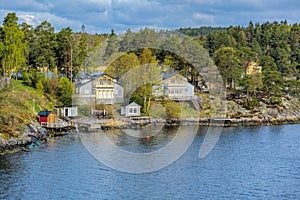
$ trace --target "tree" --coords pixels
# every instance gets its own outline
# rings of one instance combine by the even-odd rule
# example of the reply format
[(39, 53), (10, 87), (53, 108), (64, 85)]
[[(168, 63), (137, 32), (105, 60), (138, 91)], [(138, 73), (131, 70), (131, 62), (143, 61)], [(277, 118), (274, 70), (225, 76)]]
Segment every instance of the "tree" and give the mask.
[(33, 39), (33, 30), (32, 25), (30, 25), (25, 22), (23, 22), (20, 27), (23, 32), (25, 37), (24, 36), (24, 41), (23, 41), (27, 48), (26, 53), (26, 58), (28, 67), (29, 67), (30, 53), (30, 47), (32, 43)]
[(216, 65), (217, 65), (223, 78), (230, 87), (230, 88), (234, 88), (235, 86), (234, 82), (236, 82), (240, 77), (242, 73), (242, 66), (240, 61), (237, 55), (237, 51), (234, 48), (230, 47), (222, 47), (216, 51), (214, 55)]
[(253, 76), (245, 76), (241, 79), (240, 84), (243, 88), (244, 92), (246, 92), (248, 100), (250, 98), (251, 94), (256, 91), (256, 86), (255, 82), (252, 77)]
[(105, 61), (109, 61), (110, 59), (114, 59), (110, 57), (114, 55), (114, 54), (118, 52), (119, 46), (119, 41), (117, 36), (116, 35), (112, 35), (107, 41), (107, 44), (105, 49), (105, 53), (103, 57)]
[[(85, 27), (83, 24), (81, 30), (81, 35), (79, 40), (78, 49), (79, 50), (78, 55), (78, 59), (79, 63), (78, 64), (80, 69), (84, 64), (85, 66), (85, 60), (87, 56), (88, 52), (88, 36), (86, 32), (85, 31)], [(77, 69), (76, 71), (76, 75), (78, 73), (79, 69)], [(84, 73), (86, 73), (86, 69), (84, 67)]]
[(48, 71), (48, 70), (52, 71), (55, 69), (56, 65), (56, 48), (57, 42), (56, 44), (54, 29), (50, 23), (46, 21), (44, 21), (34, 29), (34, 34), (32, 47), (31, 48), (32, 52), (30, 53), (31, 57), (31, 61), (30, 64), (32, 64), (34, 68)]
[(142, 79), (143, 85), (140, 89), (140, 93), (144, 101), (143, 108), (143, 112), (147, 114), (149, 114), (151, 104), (150, 103), (154, 96), (153, 93), (153, 87), (158, 84), (159, 84), (160, 76), (160, 71), (158, 67), (157, 66), (158, 60), (157, 62), (156, 58), (148, 48), (145, 48), (142, 52), (141, 54), (140, 63), (143, 67), (142, 72)]
[(26, 56), (27, 46), (25, 42), (24, 44), (24, 38), (25, 38), (24, 34), (20, 29), (19, 25), (17, 23), (18, 18), (15, 13), (8, 13), (4, 20), (2, 31), (2, 46), (0, 43), (0, 51), (2, 48), (2, 72), (4, 76), (10, 76), (13, 69), (16, 73), (16, 78), (18, 77), (18, 73), (21, 68), (21, 67), (25, 64), (26, 60), (25, 54)]
[(72, 103), (72, 97), (73, 91), (74, 89), (72, 84), (67, 77), (64, 77), (60, 79), (60, 82), (58, 92), (58, 98), (61, 105), (66, 106), (70, 106)]
[(133, 53), (126, 53), (120, 57), (114, 61), (114, 62), (109, 65), (107, 71), (106, 69), (106, 73), (110, 74), (111, 76), (120, 78), (120, 77), (131, 69), (140, 65), (140, 62), (137, 56)]
[(72, 29), (68, 27), (61, 30), (57, 35), (57, 46), (58, 70), (59, 72), (65, 74), (71, 81), (72, 79), (73, 74), (72, 71), (72, 54), (73, 49), (72, 47), (74, 42), (73, 39), (72, 33)]
[(263, 71), (263, 78), (264, 90), (269, 93), (272, 93), (277, 95), (281, 93), (283, 83), (283, 79), (281, 75), (278, 71)]

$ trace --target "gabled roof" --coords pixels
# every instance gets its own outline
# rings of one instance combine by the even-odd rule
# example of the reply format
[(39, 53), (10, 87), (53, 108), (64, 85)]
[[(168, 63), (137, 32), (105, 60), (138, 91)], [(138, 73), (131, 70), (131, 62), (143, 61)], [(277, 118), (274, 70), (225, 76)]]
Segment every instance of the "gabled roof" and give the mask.
[(134, 102), (128, 102), (130, 103), (123, 104), (122, 107), (126, 107), (130, 105), (130, 106), (141, 107), (141, 106)]
[(177, 71), (166, 74), (164, 73), (162, 74), (163, 78), (163, 79), (167, 79), (175, 75), (179, 74), (179, 72), (175, 72)]
[(52, 112), (53, 111), (43, 110), (39, 112), (38, 115), (39, 116), (43, 116), (48, 117)]
[(113, 77), (103, 72), (100, 72), (92, 74), (88, 77), (83, 78), (87, 80), (83, 82), (79, 82), (79, 83), (75, 85), (75, 88), (78, 88), (89, 83), (98, 78), (104, 76), (104, 75), (109, 77), (113, 79), (114, 79)]

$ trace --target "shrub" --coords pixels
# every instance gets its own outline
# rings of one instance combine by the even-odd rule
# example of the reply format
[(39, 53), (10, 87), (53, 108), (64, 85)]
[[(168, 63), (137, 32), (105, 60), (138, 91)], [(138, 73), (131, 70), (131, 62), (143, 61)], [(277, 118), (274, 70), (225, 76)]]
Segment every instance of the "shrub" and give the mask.
[(278, 105), (281, 106), (283, 102), (281, 97), (272, 96), (270, 99), (270, 104), (274, 105)]
[(31, 77), (30, 79), (30, 74), (26, 72), (23, 72), (22, 75), (22, 79), (24, 83), (25, 84), (29, 86), (33, 85), (32, 84)]
[(247, 109), (247, 110), (251, 110), (260, 106), (259, 101), (255, 98), (250, 98), (252, 99), (248, 98), (245, 98), (243, 101), (243, 107)]
[(165, 103), (165, 104), (167, 119), (171, 119), (173, 118), (180, 119), (181, 117), (181, 108), (179, 103), (168, 101), (170, 102)]

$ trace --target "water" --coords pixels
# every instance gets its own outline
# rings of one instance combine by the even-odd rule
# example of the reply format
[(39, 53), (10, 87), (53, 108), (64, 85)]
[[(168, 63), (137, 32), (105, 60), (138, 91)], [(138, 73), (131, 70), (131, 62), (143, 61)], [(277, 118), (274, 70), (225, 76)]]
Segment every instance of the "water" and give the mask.
[[(27, 152), (20, 152), (10, 155), (0, 156), (0, 199), (300, 199), (300, 125), (288, 125), (284, 126), (224, 128), (223, 132), (215, 147), (203, 160), (198, 157), (199, 149), (205, 136), (203, 127), (198, 133), (194, 141), (187, 151), (177, 161), (165, 168), (151, 173), (133, 174), (121, 172), (107, 167), (94, 158), (83, 145), (78, 135), (75, 134), (52, 139), (43, 146), (37, 147)], [(150, 141), (121, 135), (114, 130), (110, 135), (111, 139), (124, 149), (139, 152), (150, 152), (167, 144), (172, 138), (174, 131), (170, 130), (168, 134), (155, 136)]]

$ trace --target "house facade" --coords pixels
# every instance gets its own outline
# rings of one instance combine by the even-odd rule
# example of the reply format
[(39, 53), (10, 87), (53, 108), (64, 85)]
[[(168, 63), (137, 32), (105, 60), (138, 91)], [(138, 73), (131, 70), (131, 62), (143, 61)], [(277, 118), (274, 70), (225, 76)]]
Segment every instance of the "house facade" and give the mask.
[(79, 105), (84, 105), (103, 104), (107, 104), (122, 103), (123, 101), (123, 87), (116, 82), (112, 77), (106, 74), (102, 73), (101, 74), (95, 75), (91, 77), (84, 79), (79, 83), (75, 86), (75, 94), (73, 97), (74, 104)]
[(121, 107), (121, 114), (122, 116), (131, 117), (136, 116), (140, 116), (140, 112), (141, 106), (140, 107), (137, 103), (133, 102), (132, 103), (126, 104)]
[(261, 74), (262, 72), (262, 67), (257, 65), (258, 64), (252, 61), (250, 62), (245, 63), (247, 64), (246, 75), (252, 75)]
[(171, 72), (173, 73), (166, 74), (162, 74), (162, 83), (160, 86), (156, 86), (154, 89), (154, 94), (157, 96), (162, 96), (164, 95), (167, 99), (172, 100), (189, 100), (193, 98), (194, 96), (194, 86), (190, 83), (188, 82), (186, 78), (177, 72)]

